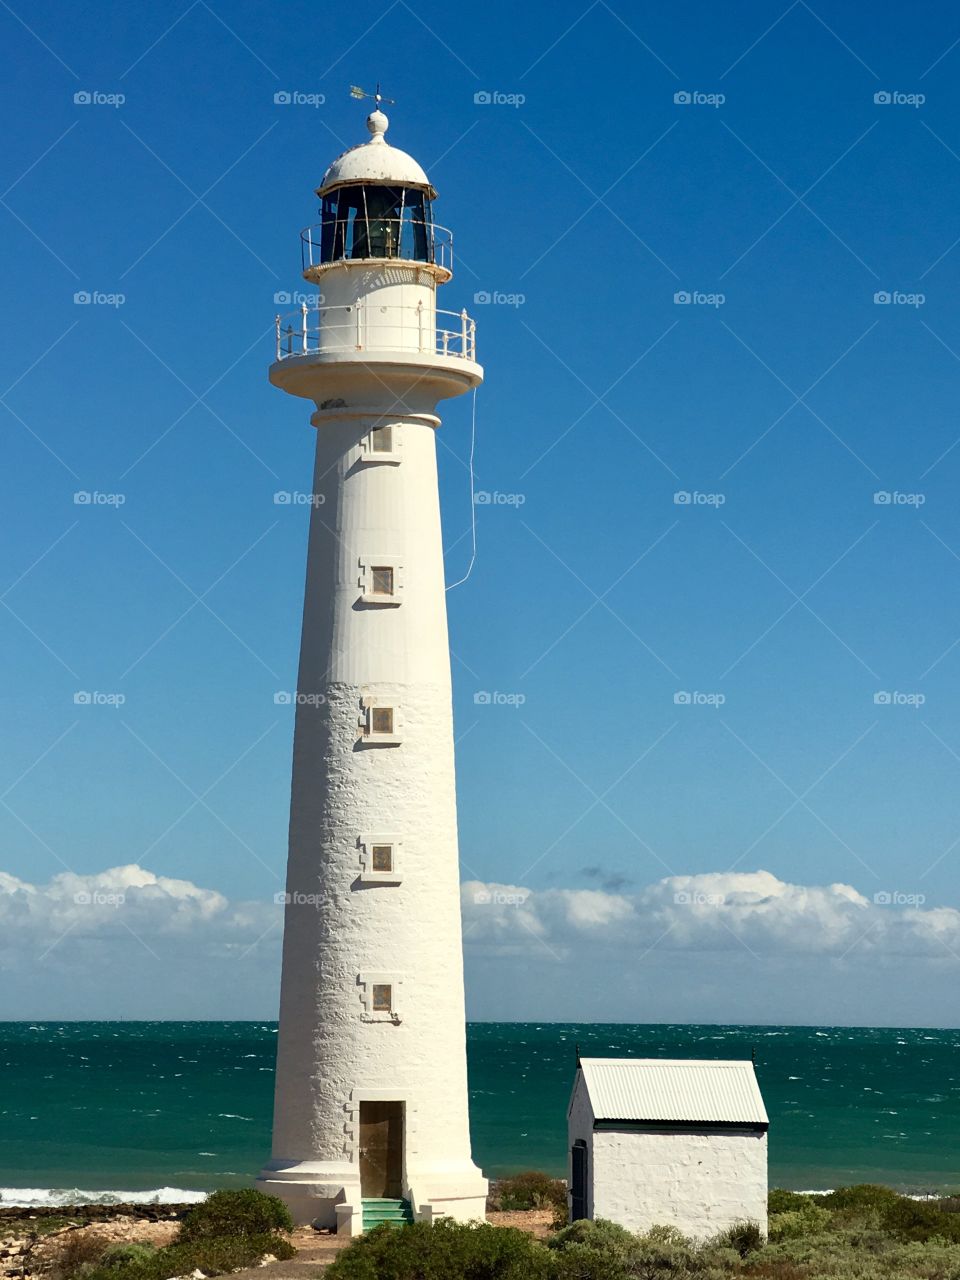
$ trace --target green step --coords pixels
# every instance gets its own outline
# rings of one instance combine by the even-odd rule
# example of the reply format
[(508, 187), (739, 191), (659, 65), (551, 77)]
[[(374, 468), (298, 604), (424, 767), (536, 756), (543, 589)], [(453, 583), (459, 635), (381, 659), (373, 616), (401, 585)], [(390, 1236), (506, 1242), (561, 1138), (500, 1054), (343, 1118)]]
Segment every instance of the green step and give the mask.
[(384, 1223), (390, 1226), (398, 1226), (413, 1222), (412, 1207), (410, 1201), (402, 1199), (380, 1198), (362, 1198), (362, 1215), (363, 1227), (365, 1231)]

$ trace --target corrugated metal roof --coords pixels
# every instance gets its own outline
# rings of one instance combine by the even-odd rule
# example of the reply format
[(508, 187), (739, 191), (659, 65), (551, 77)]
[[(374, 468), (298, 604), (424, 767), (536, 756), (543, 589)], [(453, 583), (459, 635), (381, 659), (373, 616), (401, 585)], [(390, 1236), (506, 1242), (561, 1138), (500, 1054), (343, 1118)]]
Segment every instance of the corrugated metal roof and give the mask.
[(752, 1062), (748, 1060), (691, 1060), (583, 1058), (580, 1066), (596, 1120), (767, 1124), (768, 1120)]

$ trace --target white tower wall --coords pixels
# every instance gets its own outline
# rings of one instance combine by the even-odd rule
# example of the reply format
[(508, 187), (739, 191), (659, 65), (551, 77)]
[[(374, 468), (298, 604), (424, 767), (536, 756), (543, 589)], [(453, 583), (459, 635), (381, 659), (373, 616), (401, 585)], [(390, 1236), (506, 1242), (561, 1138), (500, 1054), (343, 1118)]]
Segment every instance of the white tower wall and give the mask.
[[(273, 1153), (257, 1185), (287, 1200), (297, 1219), (356, 1233), (361, 1223), (361, 1108), (363, 1103), (390, 1102), (402, 1108), (402, 1192), (418, 1217), (483, 1218), (487, 1185), (470, 1153), (451, 688), (435, 441), (437, 401), (477, 386), (483, 371), (465, 356), (438, 354), (434, 317), (436, 274), (417, 264), (345, 262), (309, 274), (323, 294), (316, 346), (280, 359), (270, 370), (274, 383), (315, 403), (316, 449), (296, 718)], [(390, 873), (373, 870), (371, 848), (386, 842), (395, 852)], [(373, 591), (372, 568), (392, 570), (394, 593), (389, 599)], [(373, 707), (393, 710), (392, 733), (371, 736)], [(390, 1011), (373, 1008), (376, 983), (392, 988)], [(377, 449), (372, 432), (388, 426), (389, 450)], [(353, 335), (329, 322), (356, 324), (358, 298), (361, 321)]]

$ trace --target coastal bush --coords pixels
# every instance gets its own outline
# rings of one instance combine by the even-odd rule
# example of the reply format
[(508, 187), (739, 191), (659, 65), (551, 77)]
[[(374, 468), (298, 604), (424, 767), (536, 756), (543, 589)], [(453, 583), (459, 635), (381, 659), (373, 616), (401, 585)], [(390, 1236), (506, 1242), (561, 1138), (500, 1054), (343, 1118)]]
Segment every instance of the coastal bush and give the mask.
[(101, 1260), (101, 1267), (119, 1270), (129, 1266), (150, 1261), (157, 1251), (156, 1246), (146, 1242), (126, 1242), (112, 1245), (106, 1249)]
[(497, 1227), (483, 1223), (465, 1224), (442, 1220), (434, 1225), (417, 1222), (397, 1228), (382, 1225), (352, 1242), (323, 1274), (326, 1280), (461, 1280), (551, 1280), (550, 1256), (547, 1250), (529, 1235), (517, 1229)]
[(209, 1277), (256, 1265), (265, 1255), (272, 1255), (279, 1260), (289, 1260), (297, 1252), (285, 1237), (267, 1233), (263, 1234), (208, 1237), (193, 1241), (175, 1244), (154, 1250), (134, 1245), (117, 1246), (115, 1251), (140, 1250), (137, 1254), (130, 1253), (126, 1258), (110, 1256), (115, 1250), (109, 1250), (98, 1266), (82, 1271), (82, 1280), (168, 1280), (172, 1277), (188, 1275), (197, 1269)]
[(735, 1223), (715, 1237), (713, 1243), (721, 1247), (732, 1249), (742, 1258), (762, 1247), (764, 1238), (759, 1226), (756, 1222), (743, 1220)]
[(903, 1198), (891, 1188), (874, 1184), (857, 1184), (852, 1186), (839, 1188), (818, 1198), (821, 1205), (835, 1213), (853, 1215), (871, 1210), (877, 1210), (881, 1215)]
[(935, 1238), (960, 1243), (960, 1217), (954, 1212), (944, 1212), (938, 1201), (917, 1201), (904, 1197), (900, 1197), (884, 1211), (883, 1226), (902, 1240), (925, 1242)]
[(802, 1210), (810, 1205), (818, 1203), (823, 1197), (776, 1188), (769, 1191), (768, 1198), (768, 1213), (773, 1214), (798, 1210)]
[(293, 1223), (288, 1209), (280, 1199), (252, 1189), (219, 1190), (189, 1211), (184, 1218), (179, 1231), (178, 1243), (206, 1238), (269, 1234), (279, 1231), (293, 1231)]
[(98, 1233), (76, 1228), (68, 1232), (59, 1243), (54, 1260), (53, 1271), (59, 1280), (70, 1280), (84, 1273), (100, 1262), (109, 1246), (109, 1241)]
[(496, 1181), (489, 1202), (490, 1209), (508, 1211), (550, 1208), (562, 1212), (565, 1219), (567, 1212), (567, 1186), (564, 1180), (552, 1178), (547, 1174), (539, 1171), (527, 1171)]
[(805, 1236), (816, 1235), (828, 1229), (833, 1217), (828, 1210), (810, 1202), (797, 1209), (771, 1213), (768, 1225), (768, 1238), (773, 1242)]

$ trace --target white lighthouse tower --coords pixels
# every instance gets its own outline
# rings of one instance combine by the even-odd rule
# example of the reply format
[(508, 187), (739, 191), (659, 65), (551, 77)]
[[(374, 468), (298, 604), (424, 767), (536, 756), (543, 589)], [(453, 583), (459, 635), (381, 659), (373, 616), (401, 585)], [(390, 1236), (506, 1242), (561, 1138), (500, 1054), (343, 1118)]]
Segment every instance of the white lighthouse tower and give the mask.
[(277, 322), (277, 353), (269, 379), (285, 391), (314, 402), (317, 438), (296, 717), (273, 1152), (256, 1185), (286, 1200), (296, 1219), (354, 1234), (382, 1219), (483, 1218), (487, 1183), (472, 1160), (469, 1134), (451, 689), (435, 442), (438, 401), (475, 389), (484, 375), (475, 358), (474, 325), (464, 312), (438, 312), (435, 290), (452, 277), (452, 237), (432, 221), (433, 186), (419, 164), (384, 138), (389, 122), (378, 106), (366, 121), (371, 138), (336, 158), (319, 185), (322, 223), (302, 233), (303, 275), (318, 290), (319, 302)]

